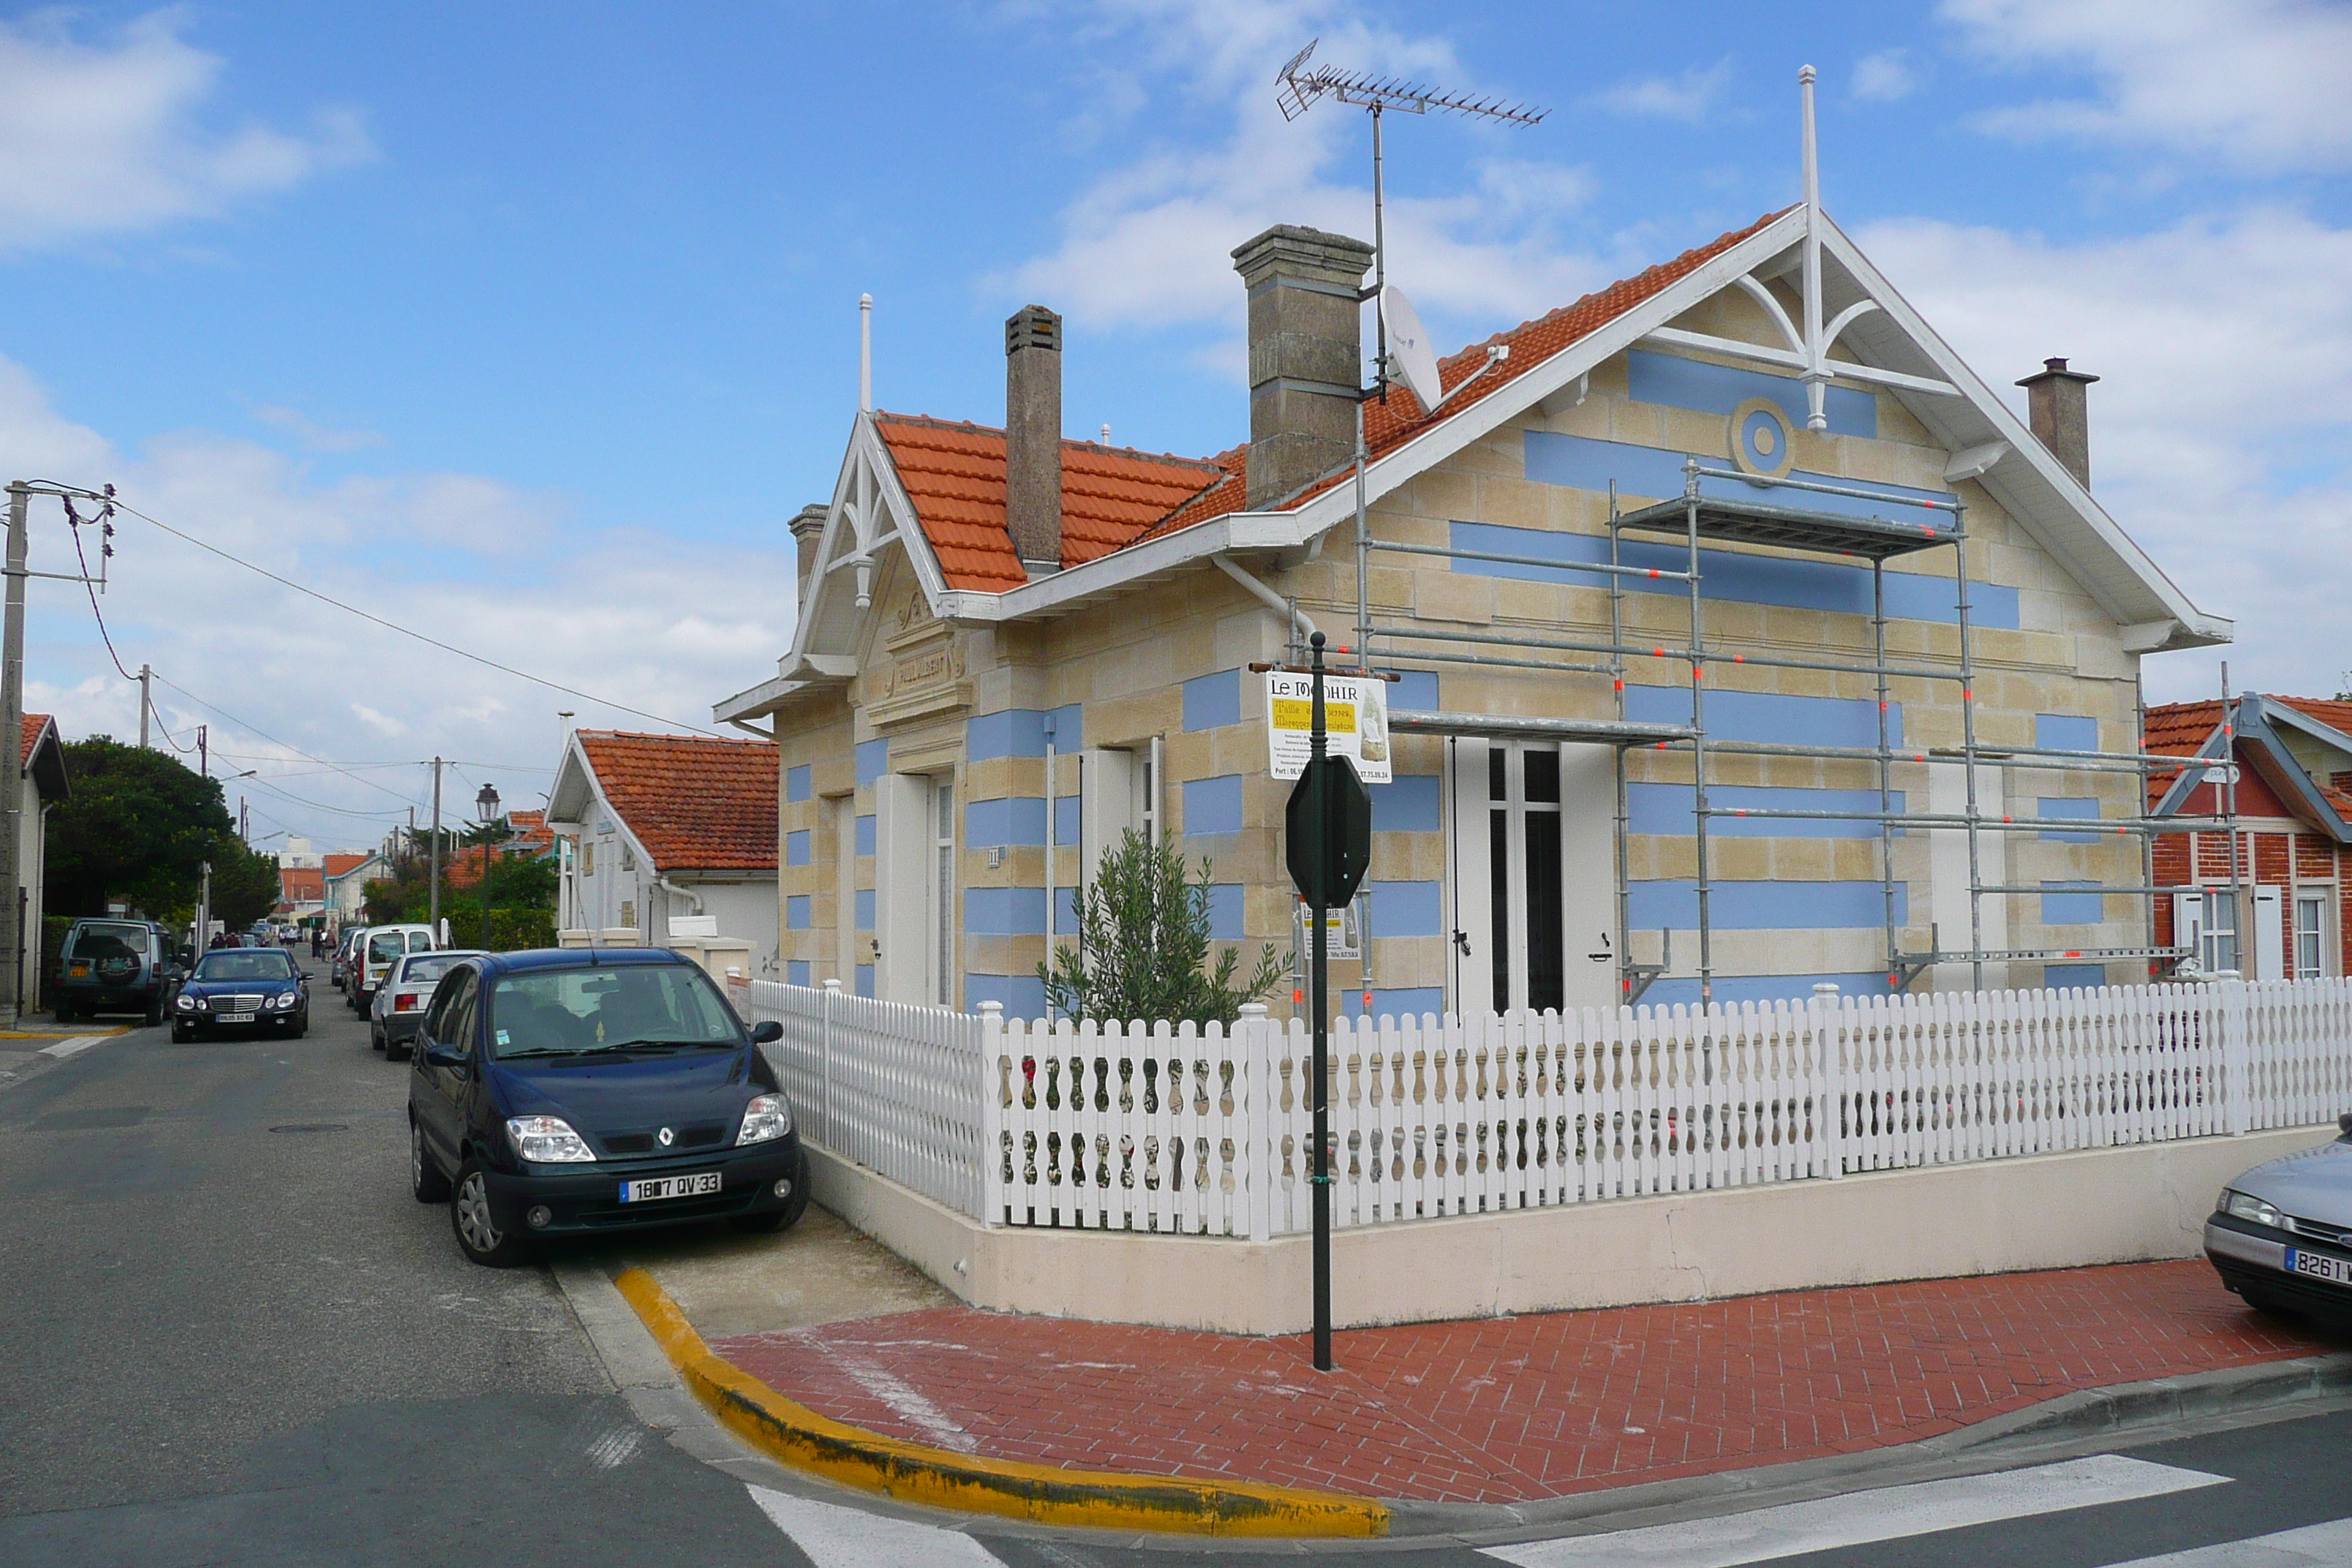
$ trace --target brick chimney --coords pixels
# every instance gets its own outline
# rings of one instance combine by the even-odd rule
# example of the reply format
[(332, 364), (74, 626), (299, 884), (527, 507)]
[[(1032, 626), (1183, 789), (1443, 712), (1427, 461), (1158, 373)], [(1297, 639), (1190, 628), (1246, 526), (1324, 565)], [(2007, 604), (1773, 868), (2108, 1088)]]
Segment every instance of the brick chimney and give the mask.
[(1062, 319), (1048, 309), (1033, 303), (1014, 314), (1006, 321), (1006, 516), (1013, 546), (1032, 579), (1061, 569), (1063, 550), (1062, 481)]
[(1287, 225), (1272, 227), (1231, 252), (1247, 291), (1251, 440), (1246, 460), (1246, 505), (1253, 509), (1275, 503), (1353, 458), (1355, 403), (1361, 383), (1360, 300), (1363, 279), (1373, 258), (1372, 247), (1349, 237)]
[(2031, 430), (2087, 490), (2090, 487), (2087, 431), (2086, 387), (2100, 377), (2069, 370), (2065, 357), (2047, 358), (2043, 371), (2015, 383), (2028, 389)]
[(804, 506), (792, 521), (789, 527), (797, 547), (797, 583), (803, 596), (811, 575), (823, 529), (830, 508), (822, 502)]

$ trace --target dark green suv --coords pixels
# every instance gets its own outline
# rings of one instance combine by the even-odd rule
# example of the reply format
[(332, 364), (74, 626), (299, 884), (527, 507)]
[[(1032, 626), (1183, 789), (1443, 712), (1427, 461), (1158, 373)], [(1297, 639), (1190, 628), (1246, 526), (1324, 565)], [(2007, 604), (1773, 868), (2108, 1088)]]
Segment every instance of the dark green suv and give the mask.
[(140, 1014), (149, 1025), (160, 1023), (175, 977), (174, 958), (160, 928), (148, 922), (112, 919), (77, 920), (68, 932), (55, 981), (55, 1011), (60, 1024), (106, 1012)]

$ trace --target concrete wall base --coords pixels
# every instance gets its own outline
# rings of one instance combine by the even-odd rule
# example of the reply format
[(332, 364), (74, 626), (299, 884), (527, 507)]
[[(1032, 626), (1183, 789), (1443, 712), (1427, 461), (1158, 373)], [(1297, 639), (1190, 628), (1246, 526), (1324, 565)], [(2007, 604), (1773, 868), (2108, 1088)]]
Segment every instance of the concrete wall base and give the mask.
[[(1360, 1326), (1720, 1298), (1773, 1291), (2193, 1257), (2200, 1253), (2202, 1225), (2222, 1184), (2250, 1165), (2330, 1141), (2333, 1126), (2138, 1145), (1685, 1194), (1664, 1195), (1339, 1230), (1333, 1240), (1335, 1322)], [(1300, 1333), (1309, 1328), (1310, 1241), (1303, 1235), (1265, 1242), (1118, 1232), (987, 1226), (814, 1145), (815, 1200), (888, 1247), (966, 1301), (994, 1310), (1249, 1334)]]

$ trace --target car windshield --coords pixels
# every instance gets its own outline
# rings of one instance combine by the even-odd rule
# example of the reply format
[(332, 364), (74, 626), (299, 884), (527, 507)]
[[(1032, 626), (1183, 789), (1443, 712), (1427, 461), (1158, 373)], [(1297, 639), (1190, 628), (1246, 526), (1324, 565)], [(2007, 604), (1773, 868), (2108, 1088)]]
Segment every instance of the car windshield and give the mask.
[(75, 936), (69, 952), (70, 957), (93, 962), (101, 962), (112, 959), (134, 959), (145, 956), (150, 932), (148, 928), (140, 924), (106, 922), (83, 926)]
[(223, 949), (206, 954), (196, 964), (193, 978), (198, 981), (284, 981), (296, 977), (291, 958), (281, 951), (253, 949)]
[(412, 958), (402, 972), (401, 980), (404, 984), (437, 981), (453, 965), (467, 955), (453, 952)]
[(743, 1037), (735, 1016), (699, 970), (686, 964), (572, 968), (507, 975), (495, 985), (491, 1019), (493, 1052), (501, 1058), (585, 1054), (635, 1047), (679, 1049), (738, 1045)]

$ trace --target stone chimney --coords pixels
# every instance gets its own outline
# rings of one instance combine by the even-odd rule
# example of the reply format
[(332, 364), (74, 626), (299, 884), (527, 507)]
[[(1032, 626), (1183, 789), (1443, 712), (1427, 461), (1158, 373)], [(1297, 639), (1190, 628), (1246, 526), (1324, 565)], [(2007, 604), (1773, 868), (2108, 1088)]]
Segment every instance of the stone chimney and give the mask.
[(792, 521), (789, 527), (797, 547), (797, 584), (803, 595), (813, 570), (822, 531), (830, 508), (822, 502), (804, 506)]
[(1356, 405), (1362, 374), (1360, 313), (1362, 282), (1374, 255), (1372, 247), (1356, 239), (1295, 226), (1276, 226), (1231, 252), (1247, 291), (1251, 439), (1246, 460), (1246, 504), (1251, 510), (1272, 505), (1353, 458)]
[(1063, 546), (1062, 487), (1062, 319), (1048, 309), (1033, 303), (1017, 312), (1006, 321), (1006, 518), (1013, 549), (1033, 579), (1061, 569)]
[(2031, 430), (2087, 490), (2090, 487), (2087, 429), (2086, 386), (2101, 378), (2070, 370), (2065, 357), (2047, 358), (2043, 371), (2015, 383), (2028, 389)]

